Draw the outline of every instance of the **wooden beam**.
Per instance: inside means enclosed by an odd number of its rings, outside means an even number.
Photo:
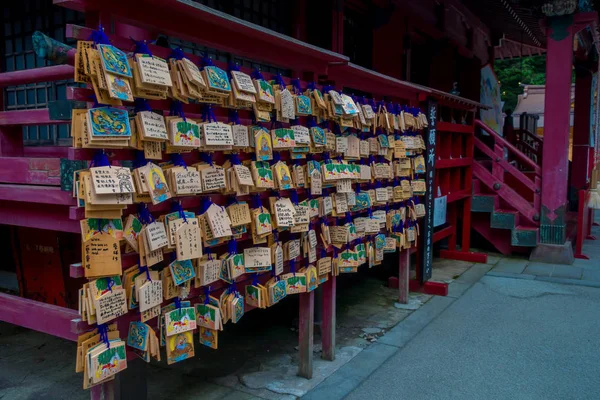
[[[34,203],[25,203],[17,201],[10,201],[0,200],[0,220],[2,224],[50,230],[55,231],[80,233],[79,221],[69,220],[69,214],[68,207],[52,204],[47,204],[42,207]]]
[[[337,276],[329,276],[329,278],[322,286],[322,323],[321,327],[322,335],[322,358],[329,361],[335,360],[336,328],[336,288],[337,284],[336,280]]]
[[[17,202],[45,204],[75,205],[76,201],[72,196],[71,192],[61,191],[59,187],[45,186],[22,185],[6,184],[0,184],[0,200],[19,201]]]
[[[71,120],[51,120],[49,117],[49,113],[48,109],[34,109],[32,110],[24,110],[6,111],[0,112],[0,126],[30,125],[62,124],[70,124]]]
[[[45,185],[60,186],[60,160],[57,158],[40,158],[18,157],[0,157],[0,183],[8,183],[38,185]]]
[[[0,87],[29,84],[41,82],[61,80],[72,79],[74,75],[74,70],[73,66],[67,65],[55,65],[51,66],[17,71],[0,73]]]
[[[69,340],[73,341],[77,341],[77,334],[71,332],[71,320],[78,318],[79,315],[77,311],[16,296],[3,293],[0,292],[0,320],[6,322]]]

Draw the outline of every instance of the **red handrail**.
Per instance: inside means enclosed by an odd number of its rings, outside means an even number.
[[[498,134],[492,129],[479,120],[477,118],[475,121],[475,125],[482,129],[492,136],[497,144],[509,150],[513,153],[520,163],[525,164],[531,168],[536,175],[541,176],[541,167],[525,155],[519,150]]]

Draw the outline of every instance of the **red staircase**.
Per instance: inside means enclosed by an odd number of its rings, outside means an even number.
[[[537,246],[539,238],[539,226],[541,195],[541,167],[534,161],[482,122],[476,119],[475,124],[490,136],[474,139],[474,144],[477,154],[473,162],[473,172],[472,227],[503,254],[518,252]]]

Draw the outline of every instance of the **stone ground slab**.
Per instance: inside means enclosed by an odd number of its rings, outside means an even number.
[[[600,338],[600,290],[594,288],[562,285],[544,282],[486,276],[441,313],[412,340],[391,357],[346,398],[350,400],[365,398],[371,400],[404,398],[413,399],[536,399],[597,398],[597,388],[600,383],[600,367],[597,361],[600,351],[597,343]],[[331,392],[323,392],[321,398],[331,400],[342,398]],[[410,317],[420,313],[423,308]]]
[[[549,264],[537,262],[530,262],[524,270],[523,273],[532,275],[541,276],[545,276],[550,277],[554,268],[554,264]]]
[[[523,272],[529,261],[525,259],[513,258],[503,258],[496,264],[493,270],[495,272],[510,273],[514,273],[519,274]]]

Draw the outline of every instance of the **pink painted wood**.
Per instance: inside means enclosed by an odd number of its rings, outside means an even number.
[[[17,157],[0,157],[0,183],[18,183],[34,185],[43,185],[60,186],[60,160],[55,158],[39,158]]]
[[[525,164],[530,168],[537,174],[541,174],[541,168],[533,161],[523,154],[515,147],[503,138],[496,133],[496,132],[479,120],[475,120],[475,125],[482,129],[486,132],[493,138],[496,143],[505,148],[510,152],[521,162]]]
[[[547,215],[542,215],[542,219],[547,218],[551,221],[557,220],[557,213],[566,212],[568,172],[568,159],[571,95],[573,44],[573,26],[563,27],[566,31],[567,35],[558,41],[553,38],[554,32],[551,28],[547,29],[546,87],[544,109],[544,137],[542,181],[542,209],[546,210]],[[552,239],[542,236],[540,240]],[[559,225],[565,222],[558,222]]]
[[[89,9],[110,9],[112,14],[123,22],[144,27],[161,27],[161,32],[198,43],[243,57],[276,65],[321,73],[325,73],[331,62],[348,62],[348,57],[325,50],[211,9],[196,3],[181,2],[174,0],[146,0],[133,3],[114,0],[88,0],[86,1],[69,2],[64,6],[71,7],[74,3],[78,3]],[[142,7],[146,11],[143,13],[138,12]],[[170,15],[169,19],[165,20],[164,15]]]
[[[533,191],[541,189],[541,185],[536,185],[535,180],[533,181],[526,175],[508,162],[504,157],[503,149],[497,145],[495,151],[493,151],[486,146],[480,139],[474,138],[475,147],[493,160],[493,169],[492,173],[500,182],[504,182],[504,172],[507,172],[528,188]],[[534,175],[539,181],[539,175]]]
[[[311,379],[313,375],[313,341],[314,313],[314,291],[307,293],[301,293],[299,296],[299,364],[298,375],[307,379]]]
[[[29,125],[61,124],[70,124],[71,120],[50,120],[48,109],[35,109],[33,110],[26,110],[6,111],[0,112],[0,126]]]
[[[531,224],[535,226],[539,225],[539,221],[535,221],[533,218],[538,212],[535,208],[515,191],[505,184],[501,184],[500,188],[496,192],[497,194],[526,218]],[[474,175],[484,184],[493,190],[494,184],[499,183],[494,176],[484,167],[478,163],[473,163],[473,169]]]
[[[77,311],[57,306],[51,304],[47,304],[3,293],[0,293],[0,320],[6,322],[73,341],[77,341],[77,334],[71,333],[71,320],[75,319],[79,316]]]
[[[68,154],[68,146],[28,146],[24,148],[24,156],[32,158],[67,158]]]
[[[42,207],[34,203],[28,203],[13,201],[0,200],[0,220],[2,224],[66,232],[80,233],[80,229],[79,222],[68,219],[68,209],[62,205],[51,204],[47,204]]]
[[[410,263],[410,256],[409,251],[405,249],[399,252],[399,293],[398,302],[402,304],[408,304],[409,294],[409,285]]]
[[[331,276],[322,286],[322,358],[329,361],[333,361],[335,358],[336,330],[336,288],[337,284],[336,280],[337,276]]]
[[[41,82],[61,80],[72,79],[74,75],[74,68],[70,65],[55,65],[52,66],[9,72],[0,73],[0,87],[28,84]]]
[[[504,159],[504,152],[503,148],[496,143],[493,150],[493,155],[492,162],[493,160],[492,169],[492,173],[495,178],[500,182],[504,183],[504,171],[505,169],[501,166],[500,162]],[[476,147],[480,148],[479,147],[476,143]],[[475,139],[478,141],[480,139]]]
[[[18,201],[19,202],[43,204],[68,205],[75,205],[75,200],[70,192],[61,191],[58,187],[24,185],[4,184],[0,184],[0,200]]]

